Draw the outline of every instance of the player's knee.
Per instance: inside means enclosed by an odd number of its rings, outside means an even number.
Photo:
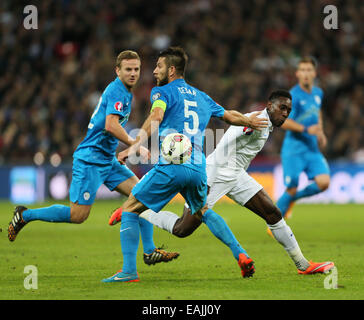
[[[193,233],[193,231],[197,228],[192,228],[183,223],[184,220],[180,218],[180,219],[177,220],[173,228],[173,235],[174,235],[180,238],[184,238],[187,237]]]
[[[194,232],[192,231],[177,225],[175,225],[173,229],[173,235],[174,235],[180,238],[184,238],[192,234]]]
[[[287,188],[286,192],[290,195],[293,196],[295,196],[297,192],[297,187],[291,187]]]
[[[83,210],[82,211],[78,210],[79,211],[74,210],[72,211],[71,209],[71,222],[76,224],[80,224],[82,223],[88,218],[90,210]]]
[[[325,179],[323,179],[317,182],[317,184],[320,190],[323,191],[327,190],[329,186],[330,182],[329,178]]]

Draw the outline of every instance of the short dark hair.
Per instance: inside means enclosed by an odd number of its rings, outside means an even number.
[[[289,91],[283,89],[279,89],[272,92],[269,97],[268,100],[271,101],[271,102],[280,97],[284,97],[289,99],[292,100],[292,97]]]
[[[122,60],[128,60],[135,59],[140,60],[140,58],[137,52],[130,50],[126,50],[121,52],[120,52],[117,57],[116,62],[116,67],[121,67]]]
[[[177,75],[184,76],[188,60],[188,57],[184,49],[180,47],[169,47],[159,53],[158,57],[165,57],[166,59],[166,63],[168,68],[172,66],[176,68]]]
[[[316,68],[318,63],[317,64],[317,60],[314,57],[310,56],[304,56],[303,58],[302,56],[298,62],[297,66],[298,68],[299,64],[304,63],[310,63],[312,64],[314,68]]]

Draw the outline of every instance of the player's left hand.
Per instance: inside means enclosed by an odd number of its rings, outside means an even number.
[[[149,150],[146,148],[142,146],[140,146],[139,150],[139,154],[144,161],[149,160],[151,158],[151,154]]]
[[[249,116],[250,122],[250,123],[249,127],[252,129],[257,130],[259,131],[268,126],[268,119],[266,118],[261,118],[257,117],[263,112],[261,111],[256,111],[258,112],[254,112]]]

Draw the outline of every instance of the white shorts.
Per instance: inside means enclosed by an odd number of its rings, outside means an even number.
[[[243,206],[258,192],[264,188],[243,169],[232,179],[231,176],[226,180],[223,175],[219,174],[223,169],[216,170],[214,166],[208,164],[206,168],[207,176],[207,183],[209,187],[209,192],[207,198],[207,204],[208,208],[212,208],[219,199],[225,195],[226,195],[237,203]]]

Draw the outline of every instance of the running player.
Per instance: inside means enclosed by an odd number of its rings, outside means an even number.
[[[152,108],[149,116],[144,123],[137,137],[137,142],[128,149],[118,154],[118,160],[122,162],[130,155],[136,152],[141,144],[158,129],[160,137],[165,136],[172,131],[183,133],[190,138],[193,148],[191,158],[188,162],[179,165],[169,164],[161,157],[158,164],[153,167],[133,189],[127,201],[123,204],[120,233],[121,245],[123,256],[123,265],[122,269],[109,278],[102,280],[106,282],[126,282],[139,281],[136,264],[136,256],[139,238],[139,214],[148,209],[159,212],[178,192],[184,197],[191,209],[191,213],[199,215],[206,201],[207,190],[206,177],[206,161],[203,151],[203,137],[205,129],[211,117],[219,117],[229,124],[245,125],[255,129],[259,129],[267,126],[267,119],[259,119],[257,113],[247,117],[236,111],[228,111],[215,102],[206,94],[186,83],[184,79],[184,74],[188,58],[183,49],[178,47],[172,47],[160,53],[155,69],[153,73],[157,81],[157,87],[152,88],[151,95]],[[167,217],[166,225],[174,222]]]
[[[29,209],[23,206],[16,206],[13,218],[8,227],[8,239],[13,242],[20,230],[31,221],[39,220],[49,222],[83,223],[88,217],[98,189],[103,182],[110,190],[114,190],[124,195],[128,195],[139,180],[126,165],[122,165],[117,161],[115,154],[119,141],[131,146],[134,141],[123,128],[128,120],[131,111],[132,95],[132,88],[136,85],[140,75],[141,62],[138,54],[133,51],[127,50],[120,53],[116,60],[116,79],[109,84],[103,93],[91,117],[88,127],[87,135],[77,148],[73,155],[72,182],[69,190],[71,206],[57,205],[35,209]],[[179,253],[170,253],[155,247],[153,240],[153,225],[143,219],[139,219],[144,251],[144,261],[148,264],[154,264],[162,261],[166,262],[178,257]],[[140,146],[139,150],[145,157],[149,157],[149,150]]]
[[[191,215],[187,204],[181,218],[170,212],[163,212],[156,213],[149,211],[143,212],[140,216],[144,217],[159,227],[179,237],[187,236],[203,222],[208,226],[215,236],[229,247],[241,267],[243,275],[251,276],[255,271],[253,261],[240,245],[224,221],[222,217],[212,210],[213,206],[222,196],[226,195],[240,205],[249,209],[265,220],[275,239],[282,245],[297,267],[299,274],[309,274],[326,272],[335,266],[332,262],[315,263],[308,261],[303,255],[290,227],[286,223],[279,211],[261,185],[252,178],[246,171],[251,161],[263,147],[274,127],[281,127],[291,110],[291,96],[288,91],[278,90],[271,93],[267,106],[260,116],[269,118],[269,126],[261,131],[253,130],[246,127],[230,126],[218,144],[214,152],[207,157],[207,183],[209,188],[206,206],[201,210],[202,218],[197,215]],[[241,259],[247,258],[250,263],[242,263]],[[159,220],[154,217],[159,216]]]
[[[320,150],[326,146],[327,140],[323,130],[323,122],[322,118],[321,105],[323,97],[323,91],[318,87],[314,85],[316,74],[316,62],[310,57],[305,57],[300,60],[296,74],[299,83],[290,90],[292,97],[292,111],[290,116],[282,127],[287,130],[281,151],[284,180],[287,189],[279,199],[277,205],[281,211],[283,216],[289,217],[289,210],[295,202],[299,199],[317,194],[325,190],[329,187],[330,179],[330,170],[327,162]],[[297,191],[299,176],[303,171],[313,182],[303,189]]]

